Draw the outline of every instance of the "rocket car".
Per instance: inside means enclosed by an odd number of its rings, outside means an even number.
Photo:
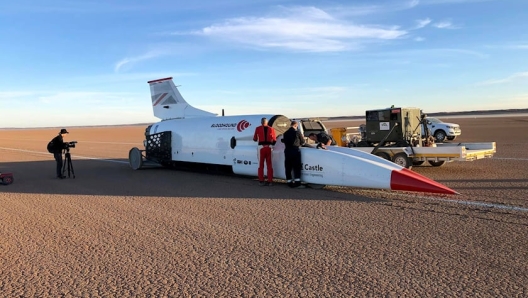
[[[283,133],[290,128],[290,119],[283,115],[264,114],[250,115],[222,116],[195,108],[186,102],[170,78],[149,81],[153,112],[161,121],[148,126],[145,133],[144,150],[134,147],[129,152],[129,164],[135,171],[150,163],[165,165],[212,165],[225,167],[235,174],[257,177],[258,166],[258,145],[253,140],[254,131],[264,116],[268,119],[268,124],[274,128],[278,137],[277,142],[273,149],[272,158],[275,178],[285,179],[284,160],[284,144],[280,141]],[[426,177],[379,157],[351,148],[338,147],[321,150],[308,147],[301,147],[302,164],[301,181],[316,186],[331,185],[364,188],[451,194],[456,194],[455,191]]]

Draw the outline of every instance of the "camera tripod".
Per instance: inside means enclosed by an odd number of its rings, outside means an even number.
[[[68,173],[68,177],[70,177],[70,175],[73,175],[74,180],[75,178],[75,174],[71,158],[71,155],[69,151],[69,147],[68,149],[65,149],[65,157],[62,171],[62,175],[65,176],[64,174],[67,168]]]

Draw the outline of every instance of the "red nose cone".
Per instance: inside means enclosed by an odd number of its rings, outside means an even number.
[[[436,193],[445,194],[459,194],[451,189],[439,183],[417,173],[405,168],[401,170],[393,170],[391,174],[391,190],[411,191],[420,192]]]

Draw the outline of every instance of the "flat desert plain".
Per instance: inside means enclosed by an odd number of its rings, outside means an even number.
[[[335,187],[319,189],[291,189],[279,181],[274,187],[259,187],[255,178],[230,176],[159,168],[134,171],[127,165],[128,149],[142,144],[145,126],[70,128],[66,140],[80,142],[71,151],[76,179],[55,179],[53,156],[45,151],[46,144],[59,129],[0,130],[0,172],[13,172],[16,180],[9,186],[0,185],[0,297],[369,297],[528,297],[528,119],[524,117],[499,118],[460,118],[451,120],[461,125],[462,135],[456,142],[498,142],[495,158],[470,162],[454,162],[441,167],[421,166],[412,169],[461,193],[453,196]],[[358,121],[331,121],[329,127],[359,125]]]

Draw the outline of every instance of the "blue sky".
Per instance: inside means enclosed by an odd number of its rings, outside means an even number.
[[[36,127],[141,123],[158,121],[152,113],[148,80],[172,76],[184,98],[195,107],[218,113],[225,108],[226,115],[271,113],[295,117],[313,117],[361,115],[368,109],[383,108],[391,105],[420,107],[426,112],[528,108],[528,0],[503,0],[285,1],[263,0],[190,1],[84,0],[0,1],[0,127]]]

